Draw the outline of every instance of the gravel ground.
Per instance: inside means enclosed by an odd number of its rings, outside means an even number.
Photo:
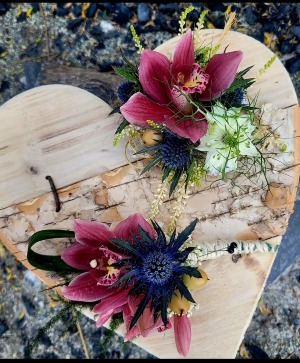
[[[120,46],[126,55],[132,59],[137,57],[129,29],[130,23],[135,26],[145,48],[151,49],[178,34],[178,15],[191,3],[90,3],[89,7],[81,3],[0,3],[0,93],[0,105],[17,94],[37,85],[38,75],[44,62],[51,59],[59,64],[107,72],[111,71],[113,66],[122,66],[119,54]],[[297,219],[300,215],[299,200],[294,214],[295,222],[291,223],[288,232],[278,253],[271,275],[236,358],[300,359],[300,249],[297,245]],[[62,308],[51,292],[39,292],[46,288],[35,276],[15,260],[13,256],[0,245],[1,268],[0,287],[0,339],[1,345],[0,358],[24,358],[24,350],[29,340],[35,337],[41,327]],[[210,9],[205,26],[211,28],[224,28],[224,11],[236,11],[238,19],[233,29],[257,39],[276,52],[289,73],[300,99],[300,41],[300,5],[295,3],[193,3],[195,10],[187,16],[192,23],[203,9]],[[87,358],[77,326],[72,325],[72,316],[65,316],[65,323],[58,323],[47,332],[32,352],[32,358]],[[114,334],[106,352],[100,347],[110,332],[104,328],[96,328],[94,322],[84,316],[80,316],[80,324],[91,358],[121,359],[156,358],[132,343],[122,344],[122,339]],[[66,322],[71,324],[65,332]]]

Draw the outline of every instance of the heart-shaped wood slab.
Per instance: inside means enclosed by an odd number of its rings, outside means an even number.
[[[156,171],[140,176],[141,160],[129,165],[124,155],[124,145],[113,148],[114,133],[121,115],[109,115],[111,107],[92,94],[76,87],[61,85],[48,85],[27,91],[15,97],[0,108],[0,238],[12,253],[49,286],[53,286],[61,282],[54,274],[34,269],[26,260],[27,242],[33,232],[43,229],[72,229],[73,219],[97,220],[113,225],[137,211],[146,217],[161,179]],[[203,183],[202,187],[191,190],[177,225],[178,231],[198,216],[199,221],[194,234],[195,243],[240,239],[266,241],[279,244],[286,230],[293,208],[299,177],[299,108],[296,94],[288,74],[280,61],[276,60],[270,69],[260,77],[249,93],[253,99],[258,92],[258,106],[272,102],[272,107],[266,107],[266,113],[281,125],[277,131],[287,144],[287,152],[279,157],[279,172],[268,175],[274,191],[281,192],[269,200],[270,195],[245,181],[243,191],[232,188],[229,182],[218,182],[211,189],[209,183]],[[192,343],[188,358],[234,358],[256,306],[275,257],[275,253],[255,253],[244,256],[234,263],[230,254],[211,260],[204,261],[202,267],[211,279],[205,288],[195,293],[194,297],[200,305],[200,310],[192,314]],[[255,39],[230,31],[223,40],[219,53],[228,45],[227,51],[241,50],[245,53],[240,69],[253,65],[248,77],[254,76],[274,54]],[[134,342],[159,358],[182,358],[176,351],[173,330],[162,333],[154,333],[146,338],[138,338]],[[166,199],[156,219],[164,226],[168,225],[174,201]],[[39,247],[39,251],[48,254],[60,253],[65,244],[46,240]],[[222,34],[222,30],[202,30],[203,44],[216,43]],[[46,175],[51,175],[58,189],[62,208],[58,213]],[[161,52],[170,55],[179,39],[175,37],[156,49]]]

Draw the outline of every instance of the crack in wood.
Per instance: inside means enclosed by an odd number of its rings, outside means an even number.
[[[72,212],[71,214],[67,216],[65,216],[67,217],[56,221],[45,223],[44,224],[45,226],[49,225],[53,225],[53,226],[57,224],[58,223],[62,222],[66,220],[69,220],[70,216],[71,215],[73,214]]]
[[[100,208],[95,208],[94,211],[98,211],[107,210],[107,209],[119,206],[125,204],[124,200],[123,202],[121,202],[111,205],[105,206],[101,208],[99,207]]]
[[[77,196],[71,199],[69,199],[62,201],[61,200],[61,204],[64,204],[75,200],[81,198],[81,196]]]
[[[11,244],[13,245],[17,245],[21,244],[28,243],[28,240],[24,240],[26,241],[21,241]]]
[[[16,212],[5,216],[1,216],[0,219],[3,219],[8,218],[12,216],[21,214],[23,212]]]
[[[108,186],[105,188],[104,189],[108,190],[116,188],[134,183],[141,181],[141,180],[150,179],[150,176],[144,176],[146,177],[142,177],[129,181],[116,185],[110,186]]]
[[[203,222],[203,221],[214,220],[218,218],[228,214],[233,215],[237,214],[240,211],[247,210],[245,209],[258,208],[267,208],[263,206],[255,206],[249,205],[247,206],[240,206],[236,213],[231,211],[231,210],[223,212],[218,214],[214,214],[213,216],[208,216],[200,217],[199,220]]]

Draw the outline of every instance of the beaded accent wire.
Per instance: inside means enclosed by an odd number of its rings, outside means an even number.
[[[278,249],[280,244],[275,244],[267,241],[255,240],[250,242],[248,241],[244,241],[236,240],[229,243],[225,241],[218,240],[218,241],[210,243],[205,242],[201,242],[201,244],[196,245],[195,249],[189,254],[188,260],[191,265],[200,265],[203,261],[215,259],[228,254],[228,249],[231,243],[235,244],[234,254],[244,255],[252,253],[266,252],[275,253]],[[189,244],[194,244],[192,240],[189,240]]]

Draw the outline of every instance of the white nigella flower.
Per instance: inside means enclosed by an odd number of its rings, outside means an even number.
[[[259,152],[252,142],[253,138],[252,133],[257,128],[253,124],[253,116],[248,114],[241,114],[241,108],[237,108],[235,107],[228,109],[218,101],[212,108],[211,112],[206,112],[206,118],[208,122],[208,129],[206,135],[202,138],[198,149],[202,151],[207,151],[205,167],[209,175],[215,175],[235,170],[237,167],[237,162],[240,156],[258,156]]]

